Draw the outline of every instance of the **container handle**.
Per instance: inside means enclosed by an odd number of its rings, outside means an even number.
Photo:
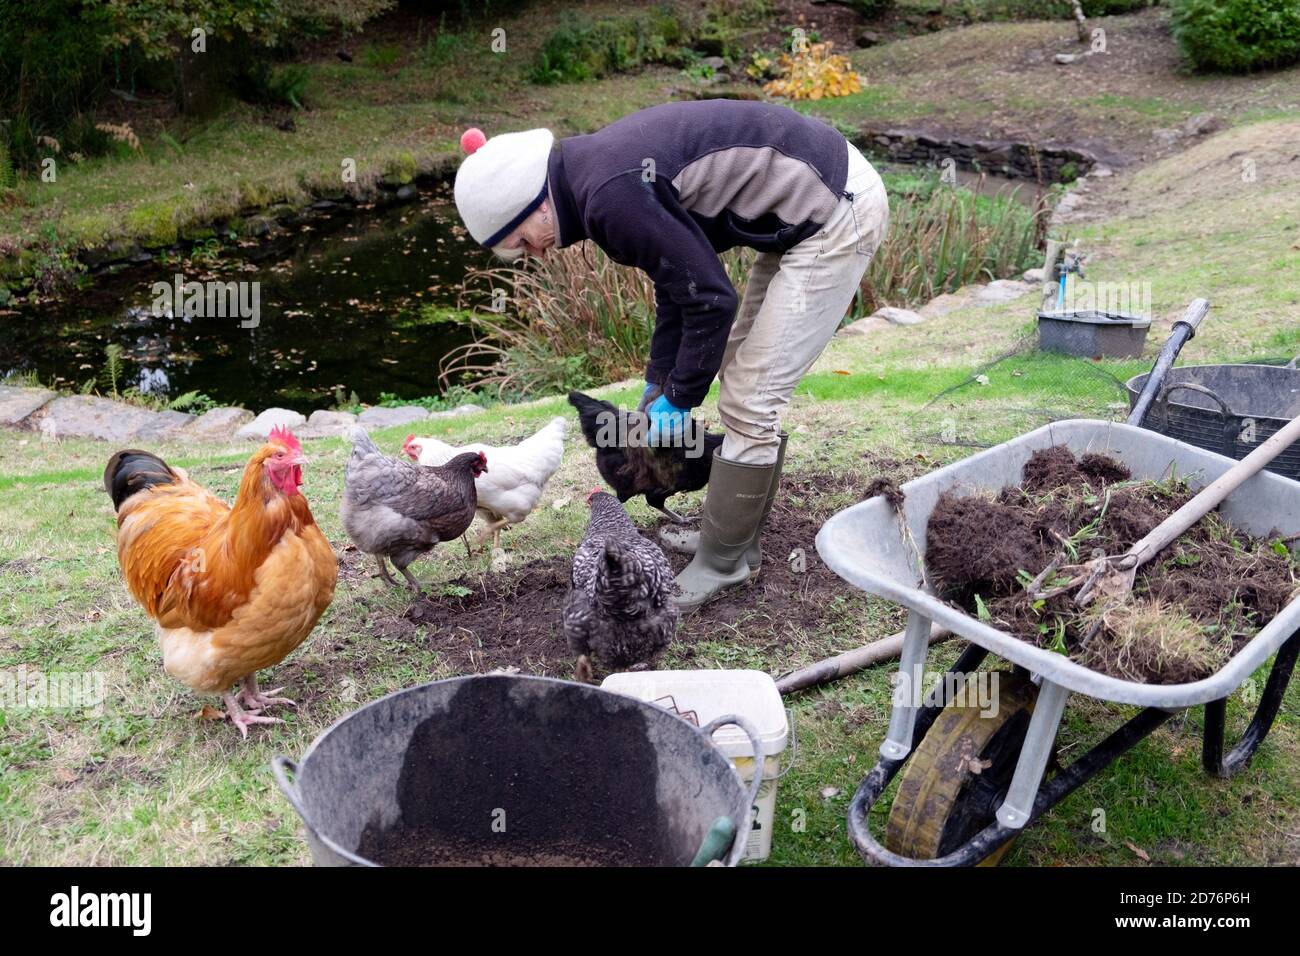
[[[1158,424],[1157,431],[1166,432],[1168,427],[1169,403],[1171,393],[1180,389],[1198,392],[1207,396],[1216,404],[1226,433],[1233,414],[1227,403],[1212,390],[1202,384],[1191,382],[1176,382],[1163,386],[1153,403],[1153,416]],[[1228,438],[1225,433],[1224,442],[1228,444]]]
[[[271,769],[277,784],[282,792],[302,821],[305,827],[314,835],[315,831],[308,819],[307,815],[301,803],[301,797],[296,782],[299,769],[297,763],[287,757],[277,754],[271,758]]]
[[[764,757],[757,732],[748,720],[738,715],[724,715],[714,719],[699,730],[711,743],[714,733],[723,726],[734,725],[744,732],[750,741],[755,765],[753,778],[747,796],[747,807],[743,821],[738,821],[732,848],[727,860],[728,865],[737,865],[744,853],[753,824],[753,816],[758,793],[763,781],[763,769]]]
[[[775,779],[779,780],[793,769],[798,758],[798,740],[795,723],[796,719],[792,708],[786,708],[788,732],[788,737],[790,748],[790,754]]]

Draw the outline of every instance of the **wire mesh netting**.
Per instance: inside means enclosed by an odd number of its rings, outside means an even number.
[[[934,394],[911,419],[912,439],[925,444],[980,448],[989,447],[1050,422],[1073,418],[1124,420],[1128,411],[1127,379],[1149,369],[1149,359],[1117,360],[1090,360],[1039,350],[1036,332],[1018,338],[973,368],[953,370],[953,382]]]

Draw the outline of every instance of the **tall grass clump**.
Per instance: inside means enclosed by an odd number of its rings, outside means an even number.
[[[1039,196],[1031,207],[1011,195],[984,196],[963,187],[942,186],[936,177],[908,180],[891,190],[889,232],[864,277],[855,314],[867,314],[884,305],[916,305],[967,284],[1016,276],[1034,265],[1048,211],[1046,202]]]
[[[518,267],[504,266],[472,271],[466,276],[461,305],[471,307],[469,319],[477,340],[453,351],[443,359],[441,370],[444,387],[454,380],[473,380],[477,387],[505,393],[532,395],[593,386],[637,374],[644,366],[654,325],[654,286],[642,271],[617,265],[589,242],[552,251],[545,259],[531,259]],[[472,304],[501,302],[501,311]]]
[[[449,353],[441,362],[441,378],[444,388],[460,382],[481,390],[495,390],[498,396],[531,396],[600,385],[643,374],[654,326],[655,308],[653,285],[645,272],[616,264],[589,241],[553,251],[544,259],[531,259],[519,267],[504,266],[469,272],[462,287],[461,304],[477,339]],[[733,285],[742,290],[754,254],[748,250],[733,250],[722,257]],[[500,312],[482,303],[501,302]]]

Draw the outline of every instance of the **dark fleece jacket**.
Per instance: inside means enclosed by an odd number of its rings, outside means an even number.
[[[655,283],[656,322],[646,374],[677,407],[695,407],[702,401],[719,369],[739,301],[718,254],[737,245],[780,254],[817,231],[828,219],[845,190],[848,152],[845,137],[829,126],[782,106],[748,101],[713,100],[663,104],[634,113],[592,134],[559,139],[549,161],[548,180],[560,247],[589,237],[616,262],[644,269]]]

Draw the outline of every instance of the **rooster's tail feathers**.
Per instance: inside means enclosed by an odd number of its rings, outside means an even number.
[[[139,491],[155,486],[172,484],[180,478],[159,456],[142,450],[128,449],[119,451],[111,457],[104,472],[104,485],[112,500],[116,512],[126,500]]]

